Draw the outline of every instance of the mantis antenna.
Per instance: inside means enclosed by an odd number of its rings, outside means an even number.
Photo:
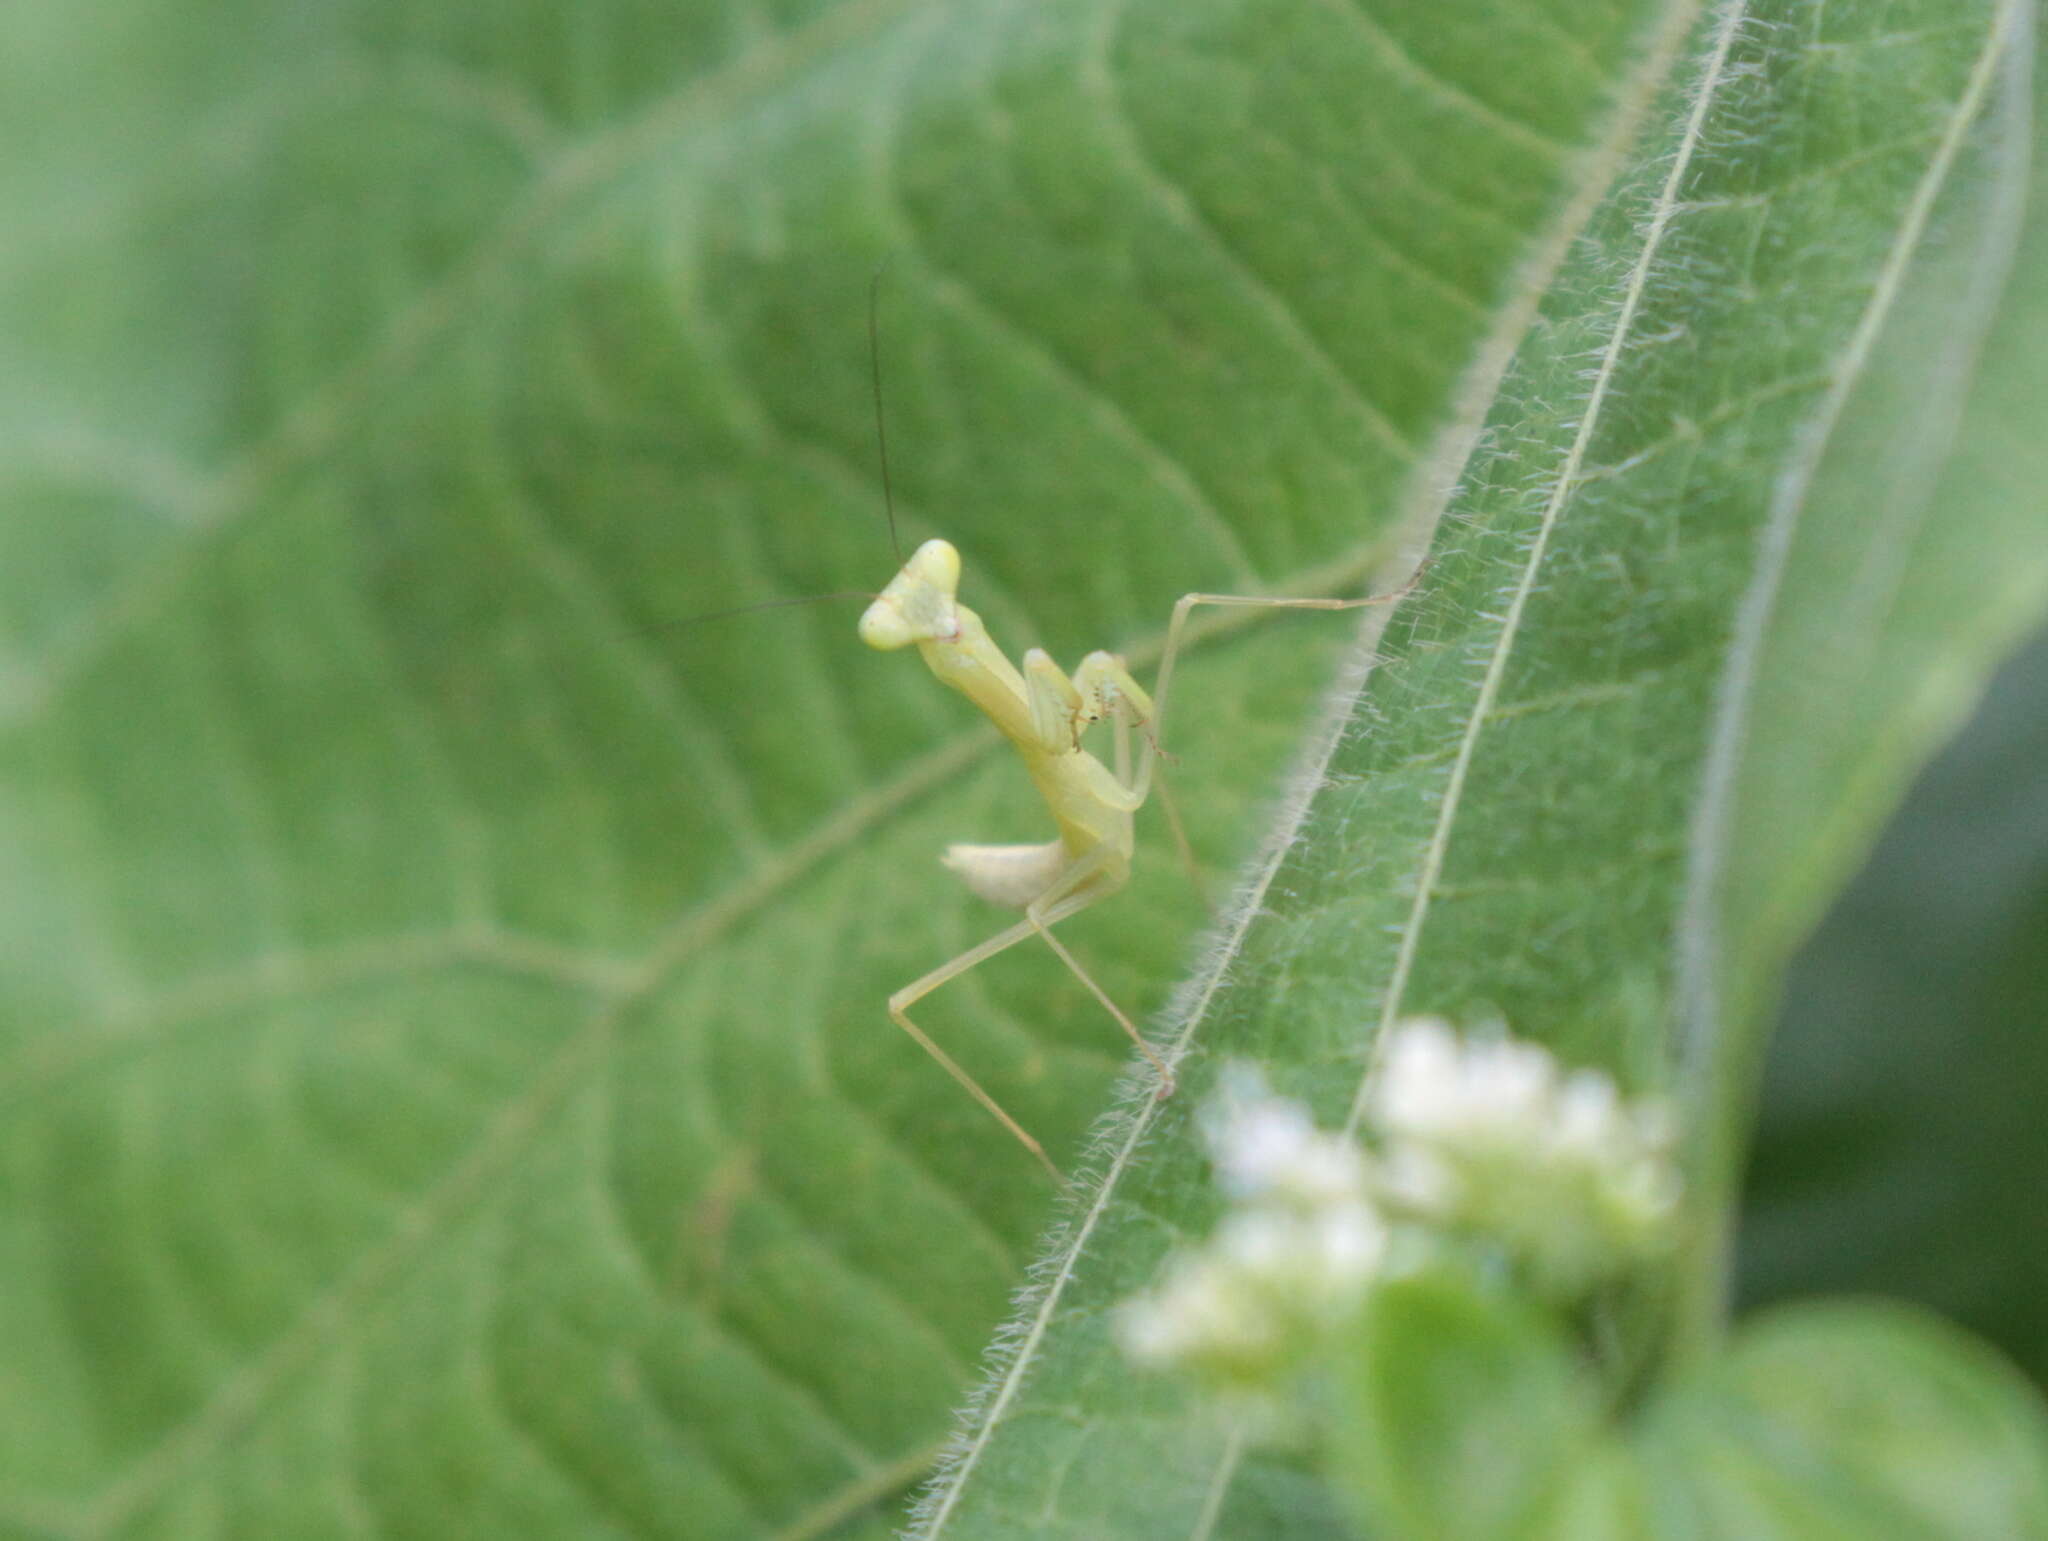
[[[838,600],[860,600],[872,602],[876,595],[870,591],[858,590],[825,593],[768,600],[722,610],[698,613],[668,621],[664,623],[669,630],[764,611]]]
[[[878,302],[883,270],[878,267],[870,279],[868,318],[872,388],[879,463],[885,509],[892,549],[900,566],[904,560],[894,511],[887,445],[878,331]]]

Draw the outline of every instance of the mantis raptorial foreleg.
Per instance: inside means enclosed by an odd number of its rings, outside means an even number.
[[[869,645],[887,651],[915,643],[938,679],[967,695],[1013,743],[1059,828],[1059,839],[1041,846],[952,846],[944,860],[980,896],[1024,910],[1025,919],[932,970],[890,997],[889,1015],[1060,1181],[1060,1173],[1043,1148],[981,1085],[908,1017],[908,1008],[945,984],[1028,937],[1039,936],[1108,1011],[1158,1073],[1158,1096],[1171,1094],[1173,1073],[1132,1021],[1053,934],[1051,926],[1115,893],[1128,881],[1134,850],[1132,815],[1149,797],[1162,747],[1164,708],[1187,617],[1199,605],[1337,610],[1390,602],[1411,590],[1417,578],[1391,593],[1351,598],[1284,598],[1196,593],[1183,596],[1171,615],[1154,695],[1141,688],[1117,655],[1090,653],[1070,679],[1038,648],[1026,653],[1021,670],[997,649],[978,616],[955,598],[960,566],[958,553],[942,539],[920,546],[863,616],[859,633]],[[1081,746],[1087,729],[1106,720],[1113,730],[1113,770]],[[1143,738],[1133,768],[1130,741],[1133,729]],[[1185,851],[1187,845],[1176,813],[1171,820]]]

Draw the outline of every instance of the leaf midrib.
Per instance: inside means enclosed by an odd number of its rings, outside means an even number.
[[[1425,852],[1371,1045],[1344,1127],[1347,1134],[1356,1131],[1389,1029],[1405,1007],[1406,991],[1461,803],[1465,780],[1500,691],[1530,597],[1564,508],[1578,489],[1580,476],[1661,247],[1679,205],[1678,194],[1700,146],[1707,114],[1727,73],[1728,58],[1748,12],[1745,0],[1727,6],[1671,165],[1651,212],[1649,224],[1570,446],[1557,472],[1518,582],[1506,612],[1445,785],[1437,823]]]

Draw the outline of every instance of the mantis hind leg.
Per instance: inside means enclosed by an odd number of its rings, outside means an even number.
[[[966,1091],[992,1115],[1041,1164],[1059,1186],[1066,1181],[1043,1147],[980,1083],[909,1018],[907,1008],[992,956],[1042,931],[1040,924],[1027,918],[935,968],[891,995],[888,1004],[889,1016]]]
[[[1049,928],[1114,892],[1121,884],[1104,885],[1101,881],[1109,854],[1100,850],[1076,860],[1027,908],[1025,918],[937,967],[891,995],[887,1008],[892,1019],[1037,1160],[1060,1187],[1066,1180],[1040,1144],[997,1100],[908,1016],[909,1008],[947,983],[1016,944],[1039,935],[1082,984],[1109,1011],[1160,1076],[1158,1096],[1170,1095],[1174,1085],[1171,1071],[1141,1035],[1136,1026]]]

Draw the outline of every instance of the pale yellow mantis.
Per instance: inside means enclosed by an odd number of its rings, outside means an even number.
[[[1170,685],[1187,615],[1199,605],[1339,610],[1394,601],[1410,591],[1417,578],[1389,593],[1349,598],[1295,598],[1189,593],[1176,602],[1167,631],[1154,692],[1144,692],[1116,654],[1091,652],[1070,677],[1039,647],[1024,653],[1020,669],[994,644],[979,616],[956,598],[962,560],[952,544],[936,538],[920,546],[860,618],[859,635],[869,646],[886,651],[915,644],[937,679],[966,695],[1015,748],[1057,825],[1057,838],[1039,845],[951,845],[942,859],[978,897],[1024,911],[1024,918],[893,993],[887,1007],[894,1020],[1039,1161],[1058,1183],[1064,1179],[1041,1145],[983,1086],[909,1018],[908,1009],[935,990],[1020,941],[1039,936],[1113,1017],[1154,1069],[1161,1098],[1173,1091],[1173,1073],[1124,1012],[1053,933],[1052,926],[1116,893],[1129,879],[1135,852],[1133,816],[1150,796]],[[1115,734],[1114,770],[1082,746],[1085,731],[1106,720]],[[1143,739],[1132,767],[1129,734],[1134,728]]]

